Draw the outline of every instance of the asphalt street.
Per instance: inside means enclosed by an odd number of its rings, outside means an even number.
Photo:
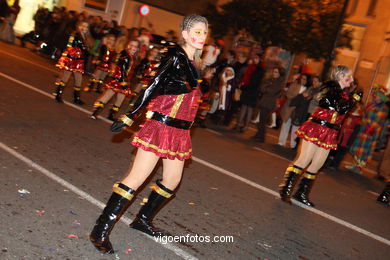
[[[110,121],[104,120],[90,120],[89,116],[94,101],[97,97],[97,93],[82,93],[82,99],[87,103],[81,107],[71,104],[71,81],[64,92],[64,97],[68,102],[58,105],[53,98],[54,81],[60,73],[54,66],[54,62],[28,49],[0,42],[0,195],[0,259],[273,259],[390,259],[390,241],[389,208],[375,202],[376,195],[385,185],[369,174],[357,175],[342,171],[322,172],[311,194],[311,199],[317,204],[315,209],[307,208],[297,203],[289,205],[280,201],[277,190],[289,161],[295,157],[295,151],[275,146],[277,130],[270,130],[264,145],[251,142],[248,137],[252,132],[242,135],[233,132],[227,128],[210,125],[210,129],[194,128],[192,136],[194,155],[186,164],[183,178],[174,199],[165,206],[156,217],[154,223],[171,234],[184,237],[182,242],[162,243],[127,227],[150,191],[149,186],[162,176],[160,163],[137,195],[128,211],[112,232],[111,239],[116,250],[114,255],[101,255],[90,243],[88,237],[96,219],[110,196],[112,185],[123,176],[131,164],[136,151],[130,144],[132,134],[137,130],[137,126],[120,133],[109,132]],[[195,242],[195,238],[207,238],[231,241]],[[101,117],[109,113],[107,108]]]

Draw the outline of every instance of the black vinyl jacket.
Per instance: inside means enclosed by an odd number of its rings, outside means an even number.
[[[198,85],[199,74],[183,49],[179,46],[173,46],[175,47],[170,47],[164,57],[162,57],[160,65],[158,66],[156,76],[151,81],[145,91],[139,96],[134,105],[133,109],[127,111],[125,115],[131,119],[135,118],[139,111],[145,107],[146,107],[150,100],[157,95],[177,95],[189,93]]]
[[[338,112],[338,114],[343,115],[350,111],[353,107],[359,95],[359,101],[361,96],[361,93],[350,92],[347,90],[344,91],[338,83],[337,81],[327,81],[321,89],[322,97],[319,102],[319,107],[327,109],[334,110]]]

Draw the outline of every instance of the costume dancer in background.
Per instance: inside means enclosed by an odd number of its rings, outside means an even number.
[[[95,62],[96,66],[95,71],[87,87],[84,88],[84,91],[87,92],[93,90],[98,93],[101,93],[101,87],[110,69],[111,64],[115,59],[116,55],[115,46],[116,37],[112,34],[104,36],[102,40],[102,44],[99,51],[99,54]]]
[[[307,168],[301,179],[298,190],[293,197],[298,201],[308,206],[314,207],[314,204],[309,200],[308,196],[315,180],[318,172],[324,163],[329,153],[330,149],[337,149],[337,137],[342,122],[347,112],[351,111],[356,101],[361,100],[361,95],[347,90],[353,81],[352,73],[348,67],[339,65],[333,68],[331,75],[331,80],[325,83],[321,93],[323,93],[317,108],[311,115],[309,119],[296,131],[297,136],[302,138],[302,145],[298,156],[294,161],[287,169],[285,175],[285,182],[281,184],[280,196],[283,201],[291,203],[291,194],[296,182],[298,176],[300,176],[305,168]]]
[[[73,73],[75,82],[73,94],[73,103],[79,105],[83,105],[84,103],[80,98],[80,93],[82,82],[82,75],[84,72],[85,63],[87,56],[86,35],[88,31],[88,23],[84,21],[77,22],[77,24],[75,33],[74,31],[69,38],[67,46],[61,57],[55,66],[64,71],[61,80],[55,83],[56,87],[55,92],[55,100],[59,103],[63,103],[62,96],[63,91],[72,73]]]
[[[107,119],[114,121],[114,116],[119,110],[126,96],[131,95],[130,81],[132,77],[136,61],[136,53],[139,47],[139,42],[136,40],[131,40],[127,45],[126,49],[121,52],[116,62],[116,66],[109,79],[104,86],[106,90],[104,92],[94,103],[94,110],[91,116],[92,119],[97,119],[98,115],[103,109],[106,103],[116,94],[117,94],[115,103],[114,103],[111,108]]]
[[[181,180],[185,160],[191,157],[192,151],[190,135],[190,130],[197,111],[201,94],[198,82],[200,77],[197,70],[201,65],[201,52],[207,36],[208,24],[206,18],[198,15],[190,15],[183,18],[181,28],[182,43],[169,49],[167,53],[162,59],[155,78],[151,82],[148,87],[137,100],[133,108],[113,123],[111,127],[111,131],[121,131],[122,127],[130,126],[143,108],[148,105],[147,119],[140,130],[133,139],[132,144],[139,148],[132,166],[123,179],[114,185],[112,194],[105,208],[96,223],[90,235],[90,240],[98,250],[104,253],[113,253],[113,248],[109,240],[111,230],[129,206],[136,190],[144,183],[155,167],[161,157],[163,161],[163,179],[157,182],[148,199],[147,203],[143,206],[130,226],[152,236],[164,236],[163,232],[153,227],[152,218],[163,205],[174,193]]]

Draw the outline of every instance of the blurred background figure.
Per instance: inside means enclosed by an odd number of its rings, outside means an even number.
[[[352,154],[354,159],[353,164],[345,166],[345,168],[350,171],[357,174],[362,174],[361,169],[365,167],[367,163],[371,158],[374,151],[376,147],[377,141],[383,128],[387,118],[389,109],[385,103],[389,100],[386,94],[386,88],[382,86],[378,86],[373,90],[372,101],[368,104],[364,110],[359,132],[355,140],[350,149],[350,153]]]
[[[13,27],[15,23],[17,17],[20,11],[19,0],[15,0],[13,5],[9,7],[4,11],[4,18],[3,22],[0,26],[0,40],[13,44],[15,41],[15,35]],[[5,9],[5,6],[1,7]]]

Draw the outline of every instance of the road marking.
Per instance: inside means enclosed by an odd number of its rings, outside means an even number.
[[[5,52],[0,50],[0,53],[7,55],[12,57],[34,65],[35,66],[37,66],[45,69],[49,71],[56,72],[54,73],[59,73],[59,70],[55,70],[47,67],[43,65],[36,63],[24,58],[19,57],[15,55],[8,53]]]
[[[307,210],[313,213],[323,217],[353,230],[385,244],[390,246],[390,241],[386,239],[368,231],[347,222],[338,218],[316,209],[305,206],[305,205],[295,201],[293,201],[293,205],[294,204]],[[217,171],[223,174],[240,181],[253,187],[260,190],[279,198],[279,194],[272,190],[258,184],[254,182],[222,168],[192,155],[192,159],[197,162]],[[35,91],[39,90],[38,93],[43,93],[47,96],[53,97],[49,94],[34,87],[26,83],[24,83],[9,76],[0,72],[0,76],[4,76],[9,79],[15,82],[22,83],[23,86],[29,86],[28,88]],[[75,105],[67,102],[65,104],[73,107],[85,113],[90,113],[90,112]],[[270,152],[269,154],[279,158],[278,156]],[[280,158],[284,160],[288,160],[286,158],[280,157]],[[108,122],[111,123],[111,121],[107,120]]]
[[[380,194],[372,191],[368,191],[368,193],[375,195],[377,198]]]
[[[98,200],[94,198],[94,197],[78,188],[50,171],[24,156],[13,149],[4,144],[5,143],[0,142],[0,148],[12,155],[29,166],[37,170],[49,178],[58,183],[67,189],[71,191],[82,198],[101,209],[104,209],[105,204]],[[144,236],[172,251],[177,255],[185,259],[197,259],[197,258],[176,246],[172,244],[168,244],[160,243],[154,239],[155,238],[150,236],[146,235]],[[133,221],[126,216],[122,216],[120,221],[128,225]]]
[[[292,161],[286,158],[276,154],[262,149],[258,147],[253,147],[253,149],[263,152],[270,155],[286,161],[290,162]]]

